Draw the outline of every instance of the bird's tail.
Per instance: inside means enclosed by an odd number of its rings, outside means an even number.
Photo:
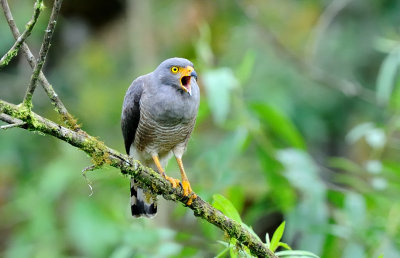
[[[130,185],[131,189],[131,212],[133,217],[140,217],[144,216],[150,218],[154,217],[156,215],[157,211],[157,203],[156,196],[154,196],[150,193],[146,191],[141,188],[137,187],[136,181],[132,178],[131,179]]]

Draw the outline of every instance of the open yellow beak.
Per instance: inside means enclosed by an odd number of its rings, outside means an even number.
[[[182,68],[181,71],[181,75],[180,79],[181,87],[185,92],[189,93],[190,96],[191,94],[191,84],[190,84],[192,76],[193,76],[194,68],[191,66],[187,66],[186,68]]]

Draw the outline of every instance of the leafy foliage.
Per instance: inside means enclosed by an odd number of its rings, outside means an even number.
[[[78,118],[84,129],[119,150],[124,150],[119,125],[123,96],[131,81],[139,75],[149,72],[164,58],[181,55],[192,60],[199,76],[202,98],[196,127],[183,160],[193,188],[204,199],[211,200],[228,216],[251,227],[258,236],[263,237],[268,233],[279,257],[313,257],[312,252],[321,257],[400,257],[400,204],[399,125],[400,97],[398,11],[400,7],[399,1],[238,1],[152,1],[131,2],[120,12],[106,17],[112,8],[98,9],[91,14],[84,11],[111,1],[85,2],[64,1],[62,18],[57,26],[57,40],[53,43],[45,73],[71,112]],[[153,220],[131,219],[129,213],[129,182],[107,169],[86,173],[95,191],[92,196],[80,171],[91,162],[70,146],[47,137],[14,130],[0,131],[0,256],[9,257],[166,257],[247,256],[247,251],[237,247],[235,240],[218,242],[226,238],[212,226],[198,221],[181,206],[160,203],[160,214]],[[30,70],[19,54],[0,74],[0,95],[2,99],[18,103],[24,94]],[[32,7],[21,1],[9,1],[20,29],[30,16]],[[0,52],[5,53],[14,43],[4,18],[0,14]],[[56,117],[39,88],[34,96],[34,111],[47,116]],[[29,41],[35,47],[41,42],[47,21],[40,17]],[[178,167],[171,161],[166,169],[169,175],[178,177]],[[295,250],[282,250],[285,242]],[[344,3],[342,8],[334,9],[336,2]],[[48,16],[51,8],[45,8],[43,17]]]

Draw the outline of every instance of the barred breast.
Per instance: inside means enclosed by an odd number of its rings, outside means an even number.
[[[177,144],[184,144],[185,147],[194,127],[195,121],[195,117],[191,120],[187,121],[175,120],[177,121],[157,121],[149,115],[149,113],[142,109],[139,124],[136,133],[134,144],[137,149],[142,152],[146,152],[150,154],[157,153],[161,156],[166,153],[170,152]]]

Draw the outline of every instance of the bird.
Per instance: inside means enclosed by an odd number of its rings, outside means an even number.
[[[192,62],[184,58],[175,57],[164,60],[154,71],[136,78],[129,87],[124,98],[121,117],[121,127],[127,154],[138,160],[144,165],[157,171],[175,187],[182,187],[184,196],[190,196],[186,205],[191,205],[193,200],[197,197],[192,190],[183,165],[182,158],[195,125],[197,115],[200,102],[200,91],[197,81],[197,75]],[[157,196],[144,189],[139,188],[135,179],[131,177],[131,212],[133,217],[145,217],[152,218],[157,214]],[[168,161],[174,155],[179,168],[182,182],[177,179],[167,176],[165,172],[165,167]]]

